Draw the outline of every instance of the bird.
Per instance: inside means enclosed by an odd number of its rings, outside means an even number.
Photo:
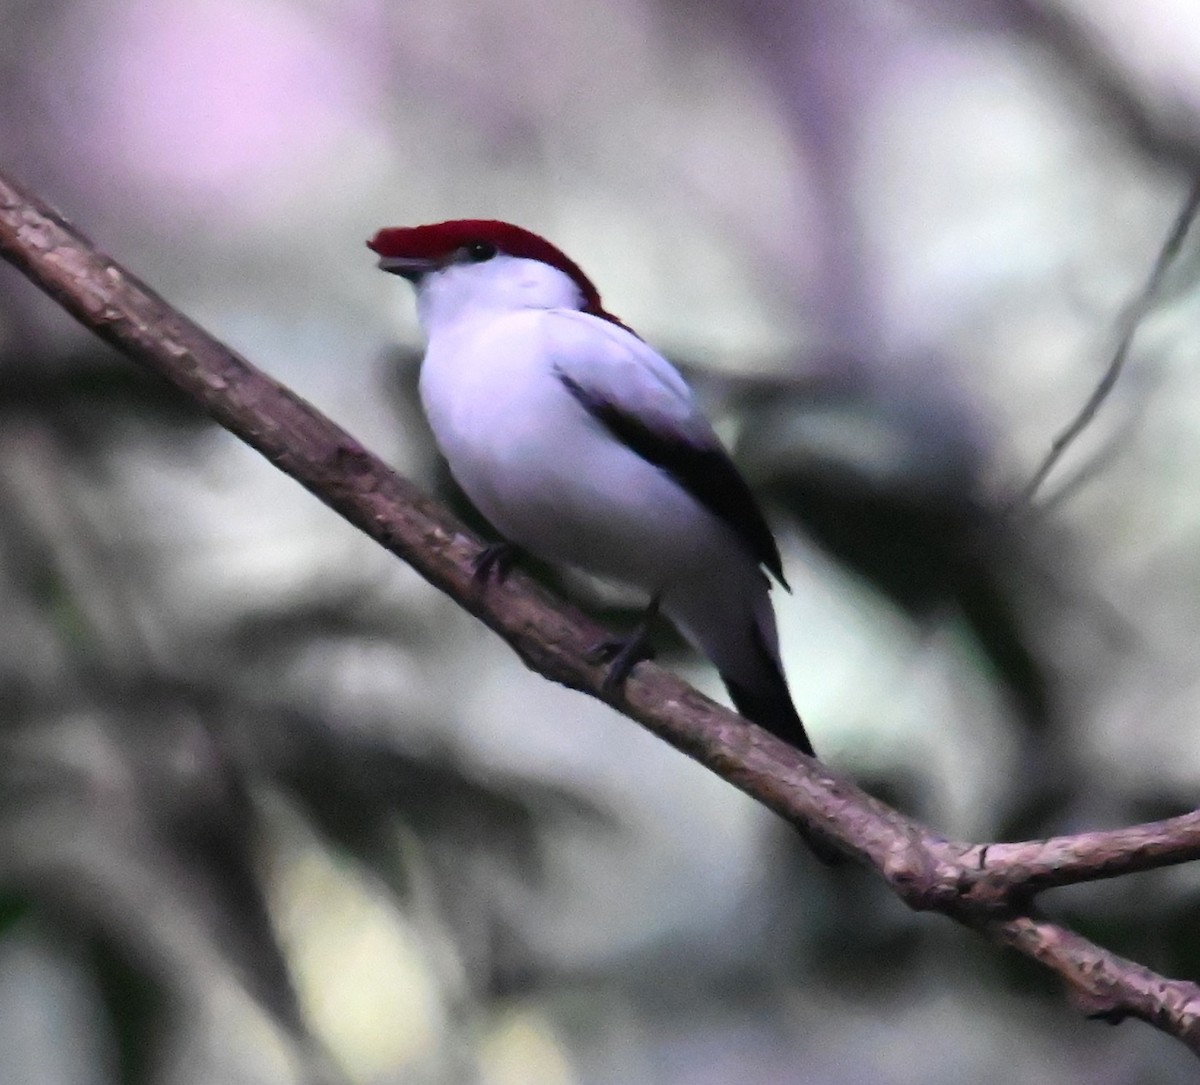
[[[476,559],[476,577],[484,586],[491,575],[503,576],[519,552],[634,588],[650,600],[633,637],[596,646],[596,655],[610,663],[604,686],[612,691],[649,655],[647,635],[660,612],[713,664],[739,714],[811,757],[815,751],[793,702],[781,661],[770,579],[788,589],[779,548],[760,506],[679,371],[603,305],[597,288],[576,262],[544,237],[509,222],[461,218],[427,225],[381,228],[368,243],[382,270],[408,280],[415,287],[417,316],[426,340],[418,393],[437,445],[459,487],[502,537]]]

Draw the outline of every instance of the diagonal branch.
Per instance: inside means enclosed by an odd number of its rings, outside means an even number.
[[[994,941],[1011,947],[1061,975],[1074,1002],[1091,1017],[1117,1024],[1129,1017],[1136,1017],[1183,1039],[1193,1051],[1197,1051],[1196,1032],[1200,1022],[1200,1002],[1195,984],[1165,978],[1142,966],[1101,949],[1077,933],[1032,914],[970,925]]]
[[[1031,912],[1030,897],[1040,889],[1197,858],[1198,814],[1130,829],[1021,844],[971,845],[947,841],[858,789],[852,783],[706,698],[669,672],[643,663],[622,690],[604,691],[602,669],[588,661],[588,649],[604,637],[596,624],[517,574],[481,593],[474,583],[472,561],[482,548],[458,521],[309,404],[221,344],[93,246],[56,212],[0,175],[0,254],[86,326],[141,365],[165,377],[230,430],[502,636],[528,666],[550,679],[605,701],[813,837],[824,839],[874,870],[913,908],[935,910],[1042,963],[1064,981],[1090,1011],[1112,1020],[1135,1016],[1178,1038],[1200,1055],[1200,986],[1160,977]]]

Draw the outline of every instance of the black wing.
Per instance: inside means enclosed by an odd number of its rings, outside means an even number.
[[[784,587],[788,587],[776,541],[752,492],[725,450],[718,443],[702,444],[680,432],[653,426],[627,411],[595,389],[588,388],[559,369],[558,378],[571,395],[618,440],[642,458],[667,474],[717,518],[731,528],[749,551]]]

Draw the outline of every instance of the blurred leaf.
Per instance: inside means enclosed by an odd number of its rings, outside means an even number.
[[[1166,975],[1200,983],[1200,893],[1193,891],[1169,903],[1160,927],[1163,942],[1162,959],[1157,965]]]
[[[154,1085],[173,1015],[179,1011],[169,987],[153,976],[151,970],[139,965],[124,947],[104,935],[97,934],[89,942],[89,955],[92,973],[111,1028],[117,1055],[118,1079],[122,1085]]]
[[[32,904],[30,898],[26,895],[9,891],[0,891],[0,938],[5,937],[11,930],[15,926],[28,916],[32,910]]]
[[[114,436],[120,436],[119,421],[134,418],[183,429],[215,427],[214,421],[168,381],[129,362],[125,357],[96,339],[68,354],[11,353],[0,358],[0,424],[8,417],[33,418],[71,435],[79,449],[93,454],[108,446]]]
[[[253,734],[245,737],[253,746],[258,772],[290,794],[329,840],[374,867],[400,877],[396,831],[399,824],[452,847],[485,848],[493,855],[501,854],[528,878],[539,875],[540,834],[565,819],[593,828],[610,822],[597,807],[566,790],[527,780],[482,780],[474,777],[446,751],[410,754],[384,738],[337,727],[317,717],[294,711],[275,715],[269,727],[260,715]]]
[[[982,503],[975,456],[967,451],[956,463],[954,445],[944,448],[944,460],[920,446],[921,433],[901,428],[899,419],[869,415],[869,403],[815,401],[796,395],[771,401],[747,416],[739,451],[748,476],[768,500],[789,514],[801,529],[831,557],[919,623],[950,613],[960,615],[986,664],[1011,697],[1021,720],[1036,732],[1048,726],[1054,711],[1047,663],[1031,635],[1030,619],[1015,588],[1021,546],[1000,511]],[[847,431],[833,440],[828,435],[840,427]],[[937,434],[928,436],[936,450]]]

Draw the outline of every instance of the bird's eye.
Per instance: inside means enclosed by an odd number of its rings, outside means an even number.
[[[463,248],[463,253],[467,261],[477,263],[487,261],[497,254],[497,249],[495,245],[486,241],[476,241],[466,244]]]

